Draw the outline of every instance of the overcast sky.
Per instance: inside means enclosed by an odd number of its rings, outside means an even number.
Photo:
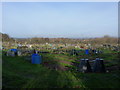
[[[118,3],[116,2],[65,2],[38,2],[18,2],[20,3],[14,2],[5,2],[1,5],[3,5],[2,10],[2,32],[5,33],[9,34],[12,37],[22,38],[31,37],[51,37],[49,38],[58,37],[67,37],[71,38],[96,37],[101,37],[105,35],[108,35],[116,37],[118,36]]]

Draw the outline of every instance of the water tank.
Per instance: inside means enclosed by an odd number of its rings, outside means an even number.
[[[89,54],[89,50],[87,48],[85,51],[85,54]]]
[[[94,62],[93,68],[93,72],[106,72],[104,64],[103,59],[97,58],[96,59]]]
[[[92,72],[91,65],[90,67],[89,60],[87,59],[82,59],[81,58],[80,63],[78,67],[78,71],[83,72],[87,72],[85,73],[89,72]]]
[[[21,56],[22,54],[19,50],[17,53],[18,56]]]
[[[13,51],[11,51],[11,56],[15,57],[13,56],[15,56],[15,52]]]
[[[36,54],[32,54],[32,59],[31,63],[34,64],[41,64],[41,62],[42,60],[40,55]]]

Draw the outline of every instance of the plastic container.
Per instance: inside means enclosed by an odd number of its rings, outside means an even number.
[[[96,58],[96,60],[94,62],[93,68],[93,72],[98,72],[99,73],[106,72],[104,64],[103,59]]]
[[[13,50],[11,53],[12,58],[13,57],[15,56],[15,52]]]
[[[89,54],[89,50],[87,48],[85,51],[85,54]]]
[[[32,59],[31,63],[34,64],[41,64],[41,62],[42,60],[40,55],[36,54],[32,54]]]
[[[87,59],[81,59],[80,63],[78,67],[78,71],[80,72],[84,72],[87,73],[88,72],[92,72],[91,65],[90,67],[89,60]]]
[[[21,56],[22,53],[19,51],[17,53],[18,56]]]

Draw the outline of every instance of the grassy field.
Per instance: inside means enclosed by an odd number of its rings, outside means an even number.
[[[30,64],[32,63],[28,60],[27,60],[25,56],[17,57],[19,56],[11,57],[5,56],[3,51],[2,62],[3,67],[2,70],[2,74],[3,88],[45,88],[90,88],[88,89],[97,88],[119,88],[119,80],[120,82],[119,72],[117,68],[119,59],[118,54],[114,54],[117,52],[109,51],[109,52],[107,51],[100,55],[86,55],[81,53],[80,55],[76,56],[71,56],[68,54],[41,54],[42,60],[42,64]],[[110,71],[106,73],[83,73],[77,72],[73,69],[74,70],[70,70],[66,69],[66,66],[70,66],[73,67],[71,63],[76,61],[74,60],[78,60],[82,58],[86,58],[86,57],[89,59],[94,59],[97,57],[102,57],[104,60],[106,68],[107,69]]]

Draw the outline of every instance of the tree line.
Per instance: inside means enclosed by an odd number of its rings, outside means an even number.
[[[15,39],[17,38],[12,38],[7,34],[0,33],[1,36],[2,34],[2,42],[18,43],[25,44],[23,43],[32,44],[42,44],[49,43],[60,44],[58,43],[67,44],[65,43],[72,44],[81,44],[79,43],[87,44],[85,43],[94,44],[118,44],[118,38],[114,37],[111,37],[107,35],[103,36],[105,37],[97,38],[91,38],[81,39],[77,39],[63,38],[35,38],[37,37],[33,38],[26,38],[22,39],[24,38],[21,38],[17,39],[19,38]]]

